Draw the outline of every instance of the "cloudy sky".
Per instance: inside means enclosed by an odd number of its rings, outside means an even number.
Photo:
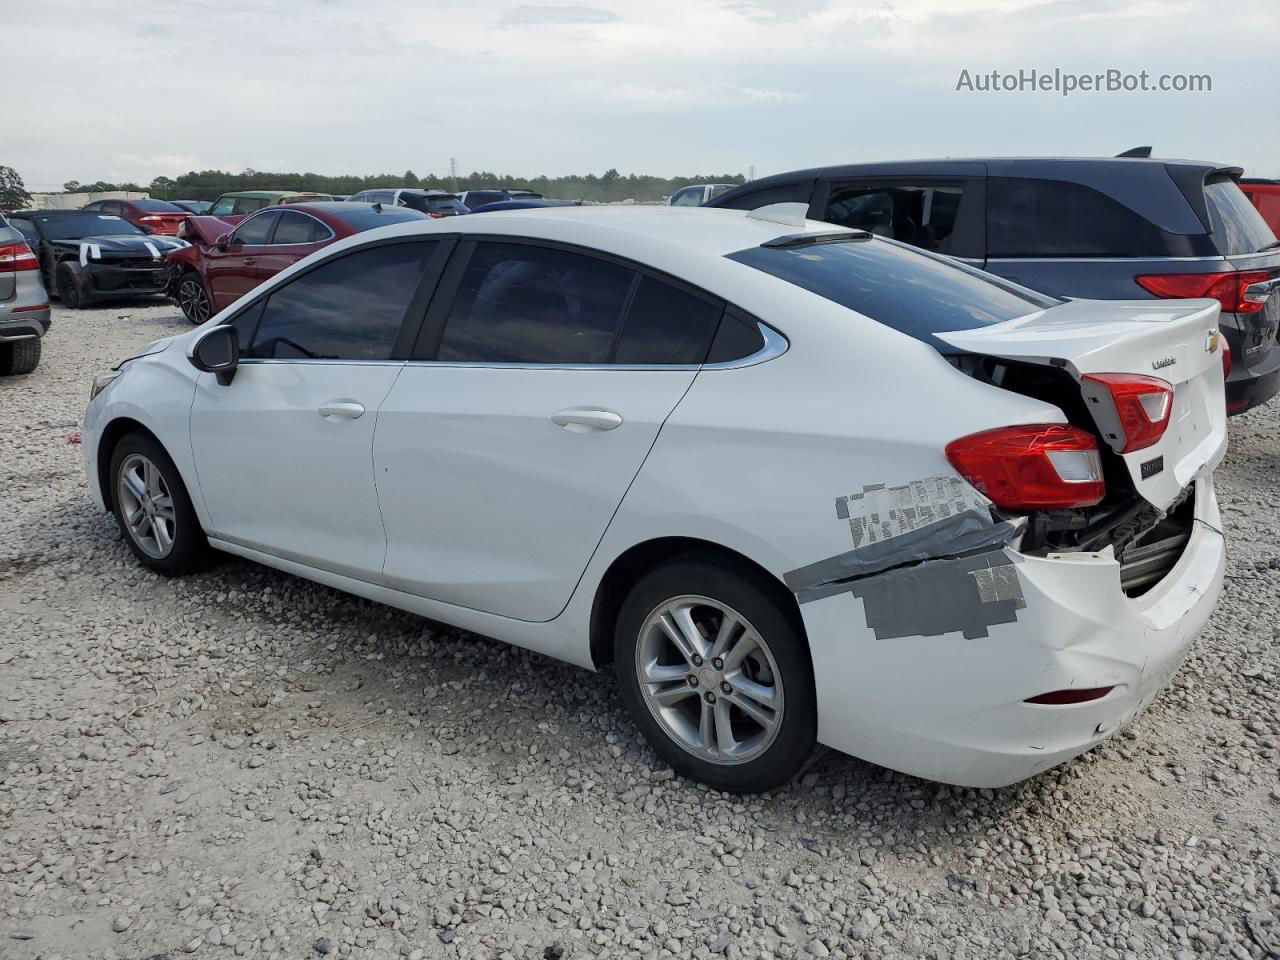
[[[664,175],[777,171],[839,161],[993,154],[1111,154],[1135,145],[1153,144],[1159,154],[1239,163],[1257,175],[1280,176],[1275,39],[1280,27],[1280,4],[1267,0],[1008,0],[428,0],[419,3],[361,0],[142,3],[0,0],[7,82],[0,112],[0,163],[16,167],[31,189],[57,188],[66,180],[138,180],[207,168],[354,173],[447,171],[451,156],[461,167],[524,175],[620,171]],[[1042,71],[1210,74],[1212,93],[957,93],[960,73]]]

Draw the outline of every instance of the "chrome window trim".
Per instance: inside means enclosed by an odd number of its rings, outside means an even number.
[[[1095,257],[1086,255],[1075,257],[1014,257],[988,258],[985,263],[1076,263],[1080,262],[1091,263],[1105,262],[1124,263],[1184,262],[1219,262],[1228,258],[1221,256],[1181,257],[1154,256],[1150,257]]]
[[[763,322],[757,321],[757,327],[765,341],[761,349],[745,357],[734,360],[703,364],[701,369],[710,370],[722,370],[743,368],[757,365],[766,362],[784,354],[789,347],[789,342],[782,334]]]
[[[280,247],[307,246],[317,243],[327,243],[336,238],[336,234],[329,225],[307,212],[294,209],[282,211],[280,215],[294,214],[306,217],[321,225],[327,231],[328,236],[322,239],[313,241],[282,244],[271,243],[263,245],[271,248]],[[278,222],[275,229],[278,229]]]

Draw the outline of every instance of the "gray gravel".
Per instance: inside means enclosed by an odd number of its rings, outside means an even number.
[[[58,309],[38,372],[0,382],[0,957],[16,960],[99,957],[577,957],[1263,957],[1268,939],[1280,950],[1280,654],[1277,483],[1280,478],[1280,402],[1232,422],[1232,453],[1218,477],[1232,547],[1225,599],[1175,683],[1131,729],[1085,757],[1013,789],[978,791],[941,787],[829,753],[795,785],[769,796],[732,799],[675,778],[639,740],[608,676],[597,676],[230,558],[198,576],[169,582],[143,570],[86,495],[75,436],[91,376],[137,345],[188,328],[173,307],[134,303],[73,312]]]

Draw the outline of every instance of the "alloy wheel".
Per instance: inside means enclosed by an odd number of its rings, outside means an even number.
[[[177,531],[174,501],[164,477],[158,467],[147,456],[133,452],[121,464],[117,486],[121,517],[132,540],[147,555],[160,560],[172,551]]]
[[[181,281],[178,290],[178,302],[185,316],[193,323],[198,325],[204,323],[210,317],[210,307],[207,296],[200,281],[194,277],[188,276]]]
[[[763,754],[772,744],[780,730],[784,708],[783,681],[767,641],[746,619],[730,607],[711,598],[689,595],[670,599],[657,606],[644,621],[635,651],[635,668],[643,701],[666,734],[685,750],[703,760],[719,764],[745,763]]]

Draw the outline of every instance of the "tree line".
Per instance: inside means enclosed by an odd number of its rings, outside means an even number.
[[[551,198],[603,202],[615,202],[625,200],[656,201],[691,183],[743,183],[746,179],[740,174],[700,175],[670,178],[635,174],[623,175],[613,168],[598,176],[594,174],[526,178],[486,171],[476,171],[455,178],[433,175],[417,176],[410,170],[402,174],[352,175],[330,176],[312,173],[272,173],[249,169],[237,174],[217,170],[193,171],[174,178],[157,177],[148,184],[68,181],[63,188],[68,192],[139,191],[160,199],[214,200],[222,193],[249,190],[286,190],[348,195],[379,187],[414,187],[454,192],[496,186],[527,189]]]

